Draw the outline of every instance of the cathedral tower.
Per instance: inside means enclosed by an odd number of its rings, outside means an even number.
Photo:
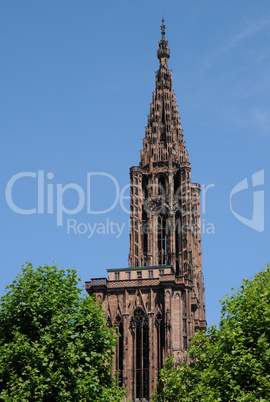
[[[200,212],[200,184],[192,183],[190,177],[191,169],[172,84],[172,72],[168,68],[170,53],[165,35],[165,25],[162,19],[161,31],[162,35],[157,53],[159,68],[156,73],[155,90],[153,94],[139,165],[130,169],[130,247],[128,268],[108,269],[108,278],[95,278],[85,284],[89,294],[96,294],[97,300],[101,300],[107,317],[107,325],[116,327],[120,334],[115,356],[115,369],[119,374],[118,381],[128,392],[127,399],[147,401],[156,387],[159,372],[167,355],[175,355],[176,363],[187,362],[187,356],[185,352],[196,329],[206,329],[201,251]]]

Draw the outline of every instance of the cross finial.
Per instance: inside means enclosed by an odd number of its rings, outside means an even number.
[[[164,17],[162,17],[162,25],[159,27],[161,27],[162,39],[165,39],[165,33],[166,27],[164,23]]]

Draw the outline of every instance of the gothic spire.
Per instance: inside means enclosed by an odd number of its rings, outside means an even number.
[[[183,137],[183,131],[181,127],[181,121],[179,115],[174,92],[172,88],[172,71],[168,69],[168,60],[170,56],[170,51],[168,48],[168,42],[165,38],[165,31],[166,27],[164,23],[164,18],[162,18],[161,33],[161,39],[159,42],[159,48],[157,52],[157,56],[159,60],[159,68],[155,75],[156,76],[155,85],[155,90],[150,108],[150,112],[143,142],[143,147],[141,154],[140,166],[144,167],[152,164],[172,165],[179,166],[183,163],[189,163],[189,159],[185,143]]]

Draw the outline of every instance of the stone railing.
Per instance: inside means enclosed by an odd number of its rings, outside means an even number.
[[[99,286],[103,286],[105,285],[106,287],[107,283],[107,278],[93,278],[95,279],[91,279],[91,281],[89,281],[85,282],[85,288],[88,289],[91,287]]]

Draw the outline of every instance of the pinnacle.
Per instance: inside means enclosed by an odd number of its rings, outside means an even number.
[[[157,52],[157,56],[160,62],[160,68],[162,67],[166,69],[167,69],[168,64],[168,60],[170,57],[170,51],[168,48],[168,41],[165,40],[165,33],[166,27],[164,23],[164,18],[162,18],[162,25],[160,26],[161,30],[162,37],[160,41],[159,42],[159,48]]]

